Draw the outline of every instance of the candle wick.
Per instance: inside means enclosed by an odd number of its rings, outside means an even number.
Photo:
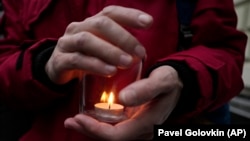
[[[112,104],[108,104],[108,107],[110,111],[111,105]]]

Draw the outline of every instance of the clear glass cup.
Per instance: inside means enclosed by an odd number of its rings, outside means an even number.
[[[128,118],[126,113],[125,111],[126,107],[119,102],[118,97],[120,91],[127,86],[132,83],[140,79],[141,75],[142,63],[142,61],[135,58],[133,63],[130,68],[124,69],[118,69],[117,73],[114,76],[110,77],[105,77],[91,74],[87,74],[83,77],[82,84],[82,97],[80,101],[80,112],[88,115],[100,121],[110,123],[115,123],[119,122]]]

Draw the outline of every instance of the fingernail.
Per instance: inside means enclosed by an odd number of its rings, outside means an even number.
[[[121,55],[120,58],[120,65],[125,66],[129,66],[132,62],[133,58],[131,56],[127,55]]]
[[[139,18],[139,22],[143,25],[141,26],[149,26],[147,25],[151,24],[152,20],[152,17],[148,15],[142,14],[140,16],[139,14],[138,20]]]
[[[134,50],[135,54],[141,58],[145,57],[146,52],[144,47],[140,45],[139,45],[137,46],[136,46]]]

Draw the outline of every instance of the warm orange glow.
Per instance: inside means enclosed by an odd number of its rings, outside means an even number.
[[[102,94],[100,101],[103,102],[107,102],[108,100],[108,95],[105,90]]]
[[[100,101],[106,103],[110,104],[110,105],[114,103],[114,93],[112,92],[110,92],[109,96],[106,91],[104,91],[101,96],[101,97]]]
[[[114,95],[112,91],[109,95],[108,100],[108,104],[111,105],[114,103]]]
[[[104,91],[101,96],[101,103],[97,103],[93,106],[95,106],[95,110],[98,114],[111,115],[121,115],[123,113],[124,107],[124,106],[117,103],[115,103],[115,96],[113,92],[108,93]]]

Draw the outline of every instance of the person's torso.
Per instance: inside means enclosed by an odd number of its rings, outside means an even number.
[[[46,38],[58,38],[63,35],[68,24],[75,21],[79,22],[84,20],[86,18],[94,15],[104,8],[105,6],[112,5],[119,5],[121,6],[139,9],[153,16],[154,22],[152,26],[148,29],[129,29],[129,32],[133,35],[145,46],[147,53],[147,59],[144,65],[143,74],[152,65],[161,59],[162,59],[176,51],[178,39],[178,23],[176,11],[176,5],[175,0],[129,0],[125,1],[115,0],[60,0],[56,1],[48,0],[35,1],[30,2],[23,0],[27,4],[23,8],[23,16],[22,21],[25,32],[27,35],[27,39],[38,40]],[[68,106],[63,107],[54,113],[40,118],[34,125],[32,129],[22,139],[22,141],[28,141],[53,140],[68,141],[72,140],[77,141],[77,140],[82,141],[84,137],[73,131],[70,131],[64,128],[63,123],[66,118],[77,114],[78,103],[73,101],[78,101],[76,96]]]

